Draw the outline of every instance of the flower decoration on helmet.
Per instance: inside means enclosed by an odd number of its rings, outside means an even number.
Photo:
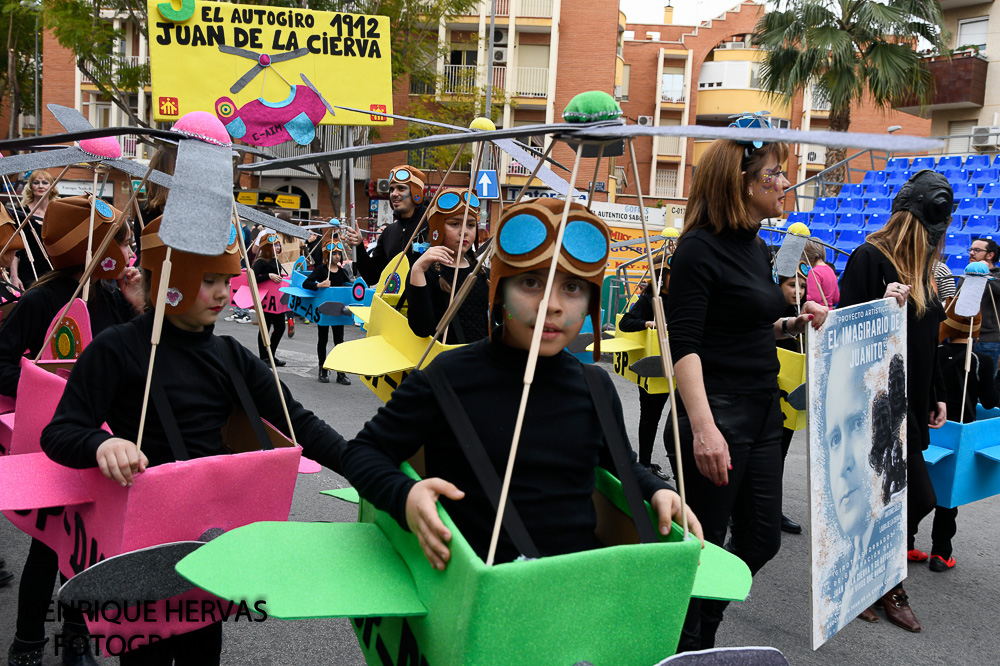
[[[428,212],[428,223],[430,234],[430,246],[438,246],[443,244],[445,231],[445,221],[449,218],[457,215],[464,216],[468,210],[468,219],[478,220],[480,201],[474,193],[470,194],[467,189],[457,188],[448,188],[438,192]]]

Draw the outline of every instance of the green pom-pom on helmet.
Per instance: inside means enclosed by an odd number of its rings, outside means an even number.
[[[602,91],[596,90],[581,93],[574,96],[566,107],[562,115],[564,120],[571,123],[582,122],[591,122],[603,120],[613,120],[618,118],[624,113],[616,100],[609,94]]]

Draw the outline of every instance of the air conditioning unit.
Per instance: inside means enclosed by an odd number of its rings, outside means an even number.
[[[505,47],[498,48],[493,48],[493,57],[492,59],[494,64],[506,64],[508,56],[508,49]]]
[[[990,126],[976,126],[972,128],[971,147],[981,151],[992,150],[997,146],[1000,141],[1000,127]]]
[[[746,44],[742,40],[737,42],[728,42],[724,45],[723,49],[742,49],[746,48]]]
[[[493,38],[494,46],[506,46],[508,43],[508,30],[502,29],[494,29]]]
[[[614,87],[613,96],[617,99],[621,99],[622,97],[622,86],[620,85],[615,85]]]
[[[388,195],[390,191],[390,179],[378,179],[376,185],[376,189],[378,194],[383,195]]]
[[[638,125],[643,126],[650,127],[648,126],[653,126],[654,122],[653,116],[647,116],[638,116]]]
[[[824,147],[812,146],[806,151],[806,162],[816,164],[825,164],[826,156],[826,150]]]

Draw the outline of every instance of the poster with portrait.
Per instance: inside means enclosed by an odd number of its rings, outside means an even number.
[[[815,650],[906,576],[906,346],[905,311],[891,298],[833,310],[821,330],[810,333],[807,344],[808,424],[807,428],[811,535],[811,583],[812,645]]]

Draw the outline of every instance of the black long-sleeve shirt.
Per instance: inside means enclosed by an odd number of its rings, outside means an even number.
[[[646,322],[654,320],[653,291],[651,286],[647,285],[643,292],[638,298],[631,308],[622,316],[618,323],[618,329],[624,332],[635,332],[643,330],[646,326]],[[664,294],[659,297],[663,300],[664,310],[666,314],[667,298]]]
[[[415,286],[408,282],[406,287],[407,313],[409,326],[413,333],[421,337],[431,336],[449,306],[450,294],[439,287],[442,277],[450,286],[454,275],[454,268],[431,266],[425,273],[426,286]],[[446,344],[460,344],[478,341],[489,335],[489,284],[486,272],[482,272],[449,327]],[[469,256],[470,266],[459,269],[456,292],[475,268],[475,257]]]
[[[324,281],[329,278],[330,282],[330,286],[342,286],[351,282],[353,278],[348,268],[338,266],[338,271],[331,273],[326,265],[321,262],[316,265],[309,275],[303,282],[303,288],[315,291],[318,290],[317,284]]]
[[[29,289],[21,296],[13,310],[0,323],[0,394],[16,398],[20,371],[20,360],[26,354],[33,359],[45,343],[45,335],[52,322],[71,297],[79,281],[69,276],[62,276]],[[99,281],[92,285],[88,307],[91,329],[94,336],[109,327],[129,321],[136,313],[113,281]]]
[[[593,532],[597,520],[592,500],[595,465],[614,469],[583,374],[583,366],[565,350],[554,357],[540,357],[531,390],[510,488],[511,499],[542,556],[575,552],[599,546]],[[466,492],[460,501],[440,500],[475,552],[485,559],[496,514],[466,459],[423,372],[413,371],[346,449],[343,458],[344,474],[364,498],[391,514],[405,530],[405,500],[414,482],[397,467],[424,446],[426,477],[442,477]],[[440,354],[433,362],[445,373],[477,432],[499,478],[503,478],[521,396],[527,352],[506,346],[500,328],[488,339]],[[644,497],[649,500],[657,490],[670,487],[649,473],[631,452],[631,462]],[[602,377],[624,442],[628,442],[620,401],[609,377]],[[502,530],[496,561],[511,561],[519,555],[506,533]]]
[[[275,274],[280,276],[285,273],[280,263],[277,258],[268,259],[258,258],[252,265],[252,269],[259,284],[270,279],[270,274]]]
[[[786,305],[783,293],[774,282],[766,246],[755,234],[728,232],[716,235],[705,229],[697,229],[682,236],[672,259],[668,315],[669,339],[675,363],[689,354],[697,354],[701,360],[705,388],[708,393],[735,393],[746,394],[777,390],[778,363],[773,325],[781,316]]]
[[[995,369],[992,359],[987,355],[973,352],[968,380],[965,377],[966,344],[945,343],[939,346],[938,356],[948,400],[946,402],[949,420],[958,422],[961,416],[964,423],[974,422],[976,418],[976,404],[981,403],[985,409],[992,409],[1000,403],[1000,396],[995,385]],[[964,418],[962,412],[963,386],[965,395]]]
[[[412,247],[405,247],[418,223],[422,218],[427,204],[418,204],[410,217],[404,218],[396,217],[393,223],[387,225],[370,256],[365,250],[363,246],[358,247],[357,257],[358,271],[368,285],[376,285],[382,272],[389,264],[390,260],[405,249],[411,266],[419,256],[412,252]],[[420,241],[419,237],[415,240]]]
[[[946,393],[937,358],[939,325],[944,318],[944,310],[928,284],[927,300],[928,306],[923,316],[918,317],[912,301],[907,303],[907,390],[909,423],[907,433],[909,453],[924,451],[929,444],[928,418],[936,402],[946,402]],[[901,282],[897,272],[888,258],[874,245],[864,243],[852,252],[840,281],[840,308],[883,298],[889,282]]]
[[[136,442],[151,345],[153,313],[149,312],[124,325],[112,327],[94,339],[76,362],[54,416],[40,437],[42,449],[56,462],[74,468],[95,468],[97,447],[112,436]],[[222,430],[239,400],[213,334],[214,325],[201,332],[189,332],[176,328],[165,318],[154,366],[153,381],[163,388],[191,458],[223,454]],[[305,455],[338,472],[341,454],[345,441],[337,432],[292,398],[286,386],[281,385],[295,431]],[[287,427],[272,372],[232,337],[222,336],[221,343],[229,346],[261,417],[287,435]],[[155,406],[149,404],[142,449],[152,465],[175,461]],[[100,429],[106,421],[114,435]]]

